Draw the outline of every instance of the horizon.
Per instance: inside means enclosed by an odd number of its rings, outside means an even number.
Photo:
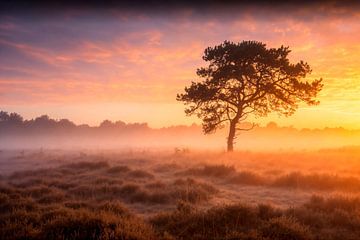
[[[168,128],[185,127],[191,127],[195,126],[201,128],[201,123],[194,122],[190,124],[184,124],[170,125],[158,127],[151,126],[148,122],[144,121],[132,122],[123,121],[122,119],[118,119],[112,120],[108,119],[104,119],[97,124],[96,125],[92,125],[85,123],[80,122],[76,122],[71,119],[62,117],[55,118],[45,113],[36,116],[31,118],[25,118],[22,114],[15,112],[7,111],[3,109],[0,109],[0,112],[4,112],[9,114],[13,113],[18,114],[22,117],[24,122],[27,121],[33,121],[41,117],[45,116],[49,118],[49,120],[53,120],[57,122],[63,120],[67,120],[74,124],[78,127],[83,125],[93,128],[100,127],[103,122],[109,121],[113,124],[118,123],[116,122],[121,122],[127,125],[136,124],[145,124],[149,129],[159,130]],[[341,126],[333,127],[325,126],[322,128],[311,128],[305,127],[301,128],[291,125],[281,125],[274,121],[267,122],[263,122],[255,127],[258,128],[283,128],[294,129],[298,131],[305,130],[319,130],[321,131],[330,129],[330,130],[334,129],[338,130],[339,129],[347,131],[360,131],[360,128],[355,128],[351,129],[349,128],[345,128]],[[252,124],[248,121],[244,121],[243,124]]]
[[[28,120],[24,119],[19,114],[0,111],[0,151],[15,149],[42,149],[73,150],[86,149],[90,151],[94,149],[123,150],[142,150],[169,151],[173,150],[180,151],[184,150],[199,151],[224,151],[224,141],[227,137],[227,126],[210,135],[205,135],[201,125],[176,125],[158,128],[154,128],[143,122],[128,123],[121,121],[113,122],[105,119],[100,125],[94,126],[73,123],[70,119],[53,119],[46,115],[42,115],[37,118]],[[237,151],[265,152],[288,151],[298,151],[302,152],[326,149],[359,149],[357,144],[360,140],[360,129],[330,128],[314,129],[304,128],[300,129],[292,126],[279,126],[274,122],[270,122],[263,126],[256,126],[252,131],[241,133],[237,147]],[[238,125],[242,128],[247,128],[253,124],[245,121]]]

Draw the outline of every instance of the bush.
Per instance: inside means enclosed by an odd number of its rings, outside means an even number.
[[[65,165],[62,166],[62,168],[69,169],[87,170],[96,170],[104,168],[108,168],[110,167],[108,163],[109,162],[103,161],[96,161],[92,162],[88,161],[83,161],[79,162]]]
[[[146,171],[140,170],[133,170],[128,173],[128,177],[135,178],[150,178],[150,179],[154,178],[154,175]]]
[[[55,219],[44,226],[39,234],[41,239],[96,239],[117,239],[121,240],[125,239],[138,240],[148,240],[155,239],[155,235],[152,229],[139,219],[124,217],[117,217],[108,213],[95,214],[90,212],[77,211],[72,213],[68,216]]]
[[[282,217],[272,218],[261,227],[261,232],[263,237],[274,240],[307,240],[314,239],[308,228],[304,226],[299,223],[293,218],[286,217],[284,216],[280,216]]]
[[[306,189],[331,190],[337,190],[335,189],[350,191],[360,191],[360,179],[353,177],[340,177],[336,175],[322,174],[308,174],[306,175],[299,172],[292,172],[290,173],[276,178],[271,185],[277,187],[295,188]]]
[[[244,236],[248,234],[248,230],[251,226],[255,226],[260,223],[257,218],[255,209],[240,204],[221,207],[215,207],[205,211],[201,211],[195,210],[188,205],[181,202],[181,204],[175,212],[171,213],[165,213],[159,214],[150,220],[157,230],[161,233],[167,232],[179,239],[231,239],[228,237],[245,233]]]
[[[169,187],[171,192],[170,193],[172,197],[176,200],[180,200],[187,201],[191,203],[198,203],[209,200],[212,196],[214,194],[218,193],[218,190],[214,187],[206,183],[199,182],[193,179],[189,178],[185,179],[178,179],[173,182],[172,186]]]
[[[201,176],[213,177],[220,178],[227,177],[232,175],[236,173],[236,169],[232,166],[218,165],[206,165],[201,168],[195,168],[189,169],[184,173],[187,174]]]
[[[124,173],[130,171],[130,168],[126,166],[116,166],[109,168],[107,171],[107,173],[114,174]]]
[[[266,183],[266,179],[265,179],[257,174],[247,171],[243,171],[238,173],[237,173],[232,177],[229,178],[228,182],[232,183],[250,185],[263,185]]]

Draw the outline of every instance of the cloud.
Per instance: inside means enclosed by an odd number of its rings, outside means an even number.
[[[302,7],[296,8],[291,5],[262,6],[247,5],[238,12],[236,7],[230,11],[222,12],[226,5],[216,12],[214,8],[205,8],[201,13],[201,8],[196,6],[185,7],[157,14],[147,11],[116,9],[105,9],[97,13],[90,9],[72,9],[52,15],[12,14],[0,15],[0,102],[10,104],[42,103],[40,102],[69,104],[73,102],[83,103],[100,102],[124,102],[143,103],[147,102],[174,103],[176,93],[181,92],[184,86],[197,79],[195,70],[205,64],[201,58],[204,49],[224,41],[260,40],[272,47],[287,45],[292,49],[291,57],[292,61],[305,60],[312,66],[313,72],[310,78],[324,77],[325,87],[320,97],[322,104],[336,108],[342,108],[349,112],[356,110],[354,102],[360,103],[357,94],[360,84],[360,61],[358,57],[360,53],[360,20],[356,9],[334,1],[330,3],[306,4]]]

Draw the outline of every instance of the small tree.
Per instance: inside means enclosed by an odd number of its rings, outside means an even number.
[[[226,122],[229,124],[229,132],[227,142],[227,150],[232,152],[236,130],[250,130],[239,128],[239,124],[251,114],[258,116],[264,116],[273,111],[286,116],[292,115],[298,107],[298,103],[302,101],[309,105],[316,105],[320,102],[315,99],[322,87],[322,79],[311,81],[300,81],[311,72],[310,66],[305,62],[301,61],[295,64],[290,63],[288,57],[290,51],[288,47],[272,48],[266,48],[265,44],[255,41],[244,41],[240,43],[226,41],[218,46],[205,48],[203,59],[210,64],[197,70],[197,75],[205,80],[198,82],[193,82],[189,87],[185,87],[185,93],[177,95],[177,100],[182,101],[189,107],[184,110],[187,115],[197,115],[202,121],[203,130],[205,134],[214,133],[216,129],[224,127]]]

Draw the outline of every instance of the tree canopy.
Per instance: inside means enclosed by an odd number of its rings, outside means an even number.
[[[303,80],[311,71],[310,65],[303,61],[296,63],[290,63],[288,56],[290,52],[289,47],[267,48],[265,43],[254,41],[244,41],[237,43],[227,41],[214,47],[209,47],[204,50],[203,60],[209,63],[206,67],[198,68],[197,74],[203,81],[191,83],[190,87],[185,87],[185,93],[177,94],[177,100],[182,101],[188,106],[185,110],[186,115],[197,115],[202,121],[203,130],[205,134],[214,133],[216,129],[224,127],[227,122],[229,124],[228,151],[233,151],[233,142],[237,130],[247,130],[239,128],[239,124],[251,114],[258,116],[266,116],[271,112],[277,112],[281,115],[289,116],[293,114],[298,107],[299,102],[304,102],[309,105],[315,105],[320,102],[315,98],[323,86],[322,79],[310,81]]]

